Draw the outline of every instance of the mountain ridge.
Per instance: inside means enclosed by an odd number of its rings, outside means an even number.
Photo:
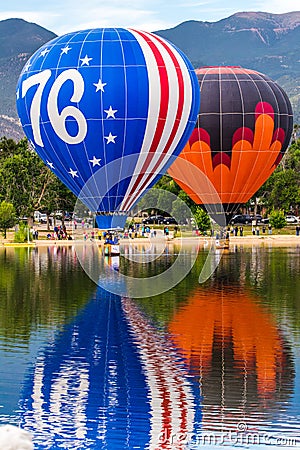
[[[291,101],[294,110],[295,122],[300,123],[300,10],[282,14],[276,14],[265,12],[252,12],[242,11],[215,22],[192,20],[183,22],[169,29],[155,31],[154,33],[167,39],[184,52],[193,64],[194,68],[211,65],[237,65],[264,73],[279,83],[286,91]],[[0,21],[0,71],[1,75],[0,94],[0,136],[6,135],[16,140],[21,139],[24,135],[19,123],[15,103],[15,89],[19,75],[26,61],[40,46],[56,37],[56,34],[34,23],[12,18]]]

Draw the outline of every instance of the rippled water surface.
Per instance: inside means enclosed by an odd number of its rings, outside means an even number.
[[[79,264],[75,249],[71,247],[20,249],[6,248],[0,250],[0,422],[20,425],[34,435],[35,449],[189,449],[225,447],[250,448],[300,448],[300,247],[289,248],[239,247],[223,255],[216,271],[203,285],[197,281],[207,253],[202,249],[188,276],[170,290],[152,297],[135,298],[106,291],[92,282]],[[122,256],[119,262],[107,260],[105,276],[114,280],[120,272],[146,277],[166,270],[176,261],[177,249],[172,247],[154,261],[129,261]],[[191,248],[186,248],[186,262],[190,262]]]

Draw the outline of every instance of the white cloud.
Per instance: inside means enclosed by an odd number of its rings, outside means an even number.
[[[259,0],[247,0],[243,2],[239,0],[229,0],[225,3],[220,0],[180,0],[179,4],[171,0],[79,0],[52,0],[51,3],[38,0],[10,0],[10,11],[1,11],[5,6],[3,2],[0,6],[0,20],[11,18],[22,18],[30,22],[36,23],[60,35],[65,33],[82,29],[102,27],[130,27],[150,31],[170,28],[188,20],[216,21],[227,17],[239,11],[262,11],[280,13],[299,10],[298,0]]]
[[[92,7],[83,10],[76,8],[71,11],[67,22],[64,21],[62,16],[53,21],[53,25],[57,34],[63,34],[67,32],[83,29],[102,27],[129,27],[136,28],[148,31],[154,31],[163,28],[168,28],[173,24],[162,19],[160,15],[149,9],[138,8],[134,9],[131,4],[127,6],[126,3],[122,3],[121,6],[116,7],[116,1],[104,8],[100,7]]]
[[[31,22],[35,23],[39,25],[43,25],[43,23],[53,20],[54,22],[58,15],[58,14],[52,12],[34,11],[33,11],[11,10],[13,11],[0,11],[0,20],[3,20],[13,18],[21,18],[29,22]]]
[[[262,11],[276,13],[284,13],[288,12],[299,11],[300,9],[299,1],[297,0],[268,0],[266,1],[261,1],[259,10]]]

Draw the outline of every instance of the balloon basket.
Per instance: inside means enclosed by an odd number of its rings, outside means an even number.
[[[217,239],[215,243],[215,248],[218,249],[229,250],[230,244],[229,245],[229,240],[227,239]]]
[[[119,256],[120,254],[120,245],[118,244],[104,244],[104,255],[107,256]]]

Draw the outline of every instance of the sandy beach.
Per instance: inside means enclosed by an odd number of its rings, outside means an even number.
[[[255,236],[251,235],[241,236],[234,236],[230,237],[230,248],[237,246],[270,246],[287,247],[300,245],[300,236],[290,235],[273,234],[271,235],[265,235]],[[83,239],[77,238],[72,240],[44,239],[40,239],[29,242],[19,243],[15,243],[10,239],[6,239],[1,238],[0,245],[3,247],[29,247],[52,246],[71,246],[85,243]],[[199,236],[193,237],[181,237],[166,239],[166,243],[170,244],[187,245],[195,245],[206,247],[209,243],[209,246],[215,242],[215,239],[209,237]],[[124,239],[120,239],[120,245],[125,245],[129,243],[133,243],[138,244],[155,243],[155,238],[144,238]],[[104,241],[95,239],[94,243],[101,246],[104,245]]]

